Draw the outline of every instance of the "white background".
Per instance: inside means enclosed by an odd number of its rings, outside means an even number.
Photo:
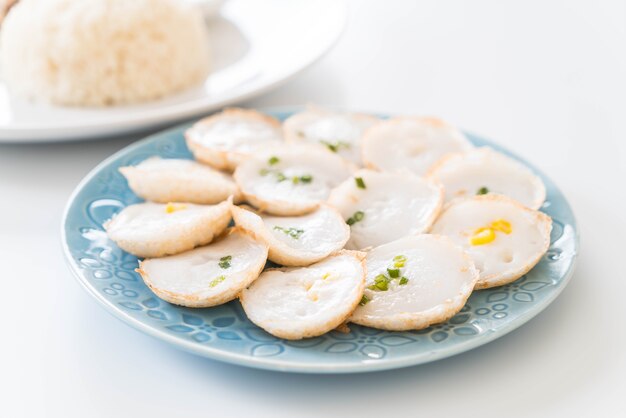
[[[471,352],[431,364],[396,371],[350,376],[315,376],[280,374],[222,364],[187,354],[140,333],[112,317],[82,290],[65,267],[59,244],[61,212],[72,189],[95,164],[135,139],[128,138],[86,143],[0,147],[0,325],[0,415],[8,417],[35,416],[72,417],[138,416],[161,417],[223,417],[426,416],[537,417],[626,416],[626,186],[626,2],[601,1],[418,1],[352,1],[348,27],[340,43],[329,55],[294,81],[248,105],[281,105],[311,102],[357,109],[437,115],[499,142],[536,164],[553,178],[571,202],[580,224],[582,248],[576,273],[566,290],[546,311],[515,332]]]

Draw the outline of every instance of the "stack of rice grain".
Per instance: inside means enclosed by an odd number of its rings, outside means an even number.
[[[3,78],[13,94],[33,100],[72,106],[99,106],[127,104],[153,100],[188,88],[203,81],[210,70],[210,48],[205,23],[199,10],[180,0],[20,0],[10,11],[2,25],[1,46]]]

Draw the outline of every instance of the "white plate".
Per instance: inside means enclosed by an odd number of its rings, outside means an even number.
[[[330,49],[341,33],[346,19],[345,3],[337,0],[230,0],[224,7],[221,16],[209,23],[213,41],[215,68],[203,85],[164,99],[137,105],[105,108],[72,108],[28,103],[10,96],[4,84],[0,80],[0,142],[46,142],[89,139],[119,134],[167,124],[177,120],[193,117],[235,102],[258,95],[286,81],[313,63]]]

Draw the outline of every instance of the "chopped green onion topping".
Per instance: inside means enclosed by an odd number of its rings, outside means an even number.
[[[393,258],[395,268],[401,268],[405,266],[406,258],[406,257],[402,255],[398,255]]]
[[[272,169],[263,168],[259,172],[260,176],[265,176],[271,173],[273,174],[278,182],[286,181],[288,178],[283,172]],[[313,176],[309,174],[306,174],[301,176],[294,176],[289,178],[293,184],[306,183],[311,183],[313,180]]]
[[[225,280],[226,278],[226,277],[222,275],[213,280],[209,283],[209,287],[213,288]]]
[[[400,270],[398,269],[393,269],[387,268],[387,272],[388,272],[390,278],[396,278],[400,277]]]
[[[388,282],[386,281],[381,281],[374,284],[375,290],[386,291],[388,290]]]
[[[382,274],[378,274],[374,279],[374,284],[368,286],[368,289],[378,291],[387,291],[390,280],[388,277]]]
[[[288,178],[283,172],[272,169],[262,168],[259,172],[260,176],[265,176],[271,173],[275,175],[277,181],[280,182],[287,180]],[[314,177],[309,174],[307,174],[300,176],[292,176],[290,179],[293,184],[304,183],[311,183]],[[268,164],[271,166],[278,164],[281,160],[275,156],[271,156],[268,160]]]
[[[399,285],[405,285],[408,283],[409,279],[404,276],[401,276],[401,271],[398,267],[404,267],[404,263],[406,262],[407,258],[402,255],[398,255],[393,258],[394,266],[397,268],[392,268],[388,267],[387,270],[388,276],[384,274],[378,274],[374,279],[374,283],[368,286],[367,288],[374,291],[387,291],[389,287],[389,283],[394,280],[398,280]],[[403,264],[400,266],[397,264]]]
[[[301,235],[305,232],[303,229],[294,228],[292,227],[286,228],[279,226],[274,226],[274,230],[280,231],[294,239],[299,239]]]
[[[358,211],[354,213],[352,217],[348,218],[346,221],[347,224],[351,226],[360,221],[363,220],[364,216],[364,212],[360,211]]]
[[[338,144],[334,144],[330,142],[321,140],[321,143],[327,146],[329,150],[336,153],[338,150]]]
[[[359,303],[360,306],[364,306],[371,300],[365,295],[363,295]]]
[[[334,143],[329,141],[323,140],[321,140],[320,143],[324,144],[329,150],[336,153],[337,152],[342,148],[348,149],[350,148],[350,144],[346,142],[340,141],[334,142]]]
[[[384,282],[388,282],[389,280],[384,274],[380,274],[376,276],[374,280],[375,280],[375,283]]]
[[[227,269],[231,267],[231,264],[232,256],[230,255],[222,257],[221,256],[219,263],[218,263],[220,268],[225,269]]]
[[[366,186],[364,181],[363,178],[359,177],[355,177],[355,181],[358,188],[365,189],[366,189]]]
[[[484,187],[479,188],[476,194],[479,195],[484,195],[489,193],[489,189],[487,187],[483,186]]]
[[[325,141],[320,141],[323,143],[328,147],[331,151],[336,153],[338,150],[338,146],[335,144],[330,143]]]
[[[292,178],[292,182],[293,184],[306,183],[311,183],[313,179],[312,175],[306,174],[299,177],[297,176],[293,176]]]
[[[278,157],[274,156],[273,156],[269,158],[268,163],[270,165],[274,165],[280,162],[280,159]]]

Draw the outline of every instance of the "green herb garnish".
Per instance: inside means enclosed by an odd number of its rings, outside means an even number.
[[[374,279],[374,284],[368,286],[368,289],[378,291],[387,291],[390,280],[388,277],[382,274],[378,274]]]
[[[311,175],[305,174],[307,175],[297,176],[293,176],[292,179],[292,183],[295,184],[303,183],[307,184],[312,182],[313,178]]]
[[[384,281],[382,281],[377,283],[376,283],[368,287],[370,290],[383,291],[387,291],[388,289],[388,282]]]
[[[222,275],[213,280],[209,283],[209,287],[213,288],[225,280],[226,278],[226,277]]]
[[[375,280],[376,283],[381,282],[388,282],[389,280],[384,274],[380,274],[376,276],[374,280]]]
[[[355,177],[355,181],[358,188],[365,189],[366,189],[366,186],[364,181],[363,178],[359,177]]]
[[[329,150],[336,153],[338,150],[338,144],[333,144],[327,141],[319,141],[322,143],[327,146]]]
[[[227,269],[231,267],[231,264],[232,256],[230,255],[222,257],[221,256],[219,263],[218,262],[219,267],[223,269]]]
[[[324,144],[329,150],[336,153],[337,152],[342,148],[348,149],[350,148],[350,144],[346,142],[340,141],[334,142],[334,143],[329,141],[323,140],[321,140],[320,143]]]
[[[479,195],[484,195],[489,193],[489,189],[487,187],[483,186],[484,187],[479,188],[476,194]]]
[[[274,230],[280,231],[294,239],[299,239],[301,235],[305,232],[303,229],[293,228],[294,227],[284,228],[280,226],[274,226]]]
[[[293,176],[289,178],[282,172],[272,169],[263,168],[259,172],[261,176],[265,176],[271,173],[275,176],[277,182],[282,182],[290,178],[293,184],[306,183],[311,183],[313,180],[313,176],[309,174],[301,175],[303,176]]]
[[[358,211],[354,213],[353,216],[348,219],[347,219],[346,223],[351,226],[360,221],[363,220],[364,216],[364,212],[362,211]]]
[[[280,162],[280,159],[278,157],[274,156],[273,156],[269,158],[268,163],[270,165],[274,165]]]
[[[313,180],[313,176],[309,174],[298,176],[287,177],[284,173],[275,169],[262,168],[259,172],[260,176],[265,176],[269,174],[273,174],[278,182],[282,182],[290,178],[293,184],[306,183],[311,183]],[[281,160],[275,156],[271,156],[268,160],[268,164],[271,166],[278,164]]]
[[[388,272],[390,278],[396,278],[400,277],[400,270],[398,269],[393,269],[387,268],[387,272]]]
[[[408,283],[409,279],[404,276],[401,276],[401,271],[399,267],[404,267],[404,263],[406,262],[407,258],[402,255],[398,255],[393,258],[395,268],[387,268],[388,277],[384,274],[378,274],[374,279],[374,283],[368,286],[367,288],[374,291],[387,291],[389,287],[389,283],[393,280],[398,280],[400,285],[405,285]],[[398,264],[402,264],[402,266],[398,266]]]
[[[406,257],[402,255],[398,255],[393,258],[395,268],[401,268],[405,266],[406,258]]]
[[[406,262],[406,257],[402,255],[398,255],[393,258],[393,264],[394,268],[387,267],[387,273],[389,276],[383,275],[385,274],[380,274],[374,278],[374,283],[366,287],[370,290],[379,291],[385,291],[389,289],[389,283],[393,280],[398,280],[398,285],[403,286],[409,282],[409,279],[401,275],[400,267],[404,267],[404,263]]]
[[[360,306],[364,306],[371,300],[365,295],[363,295],[359,303]]]

